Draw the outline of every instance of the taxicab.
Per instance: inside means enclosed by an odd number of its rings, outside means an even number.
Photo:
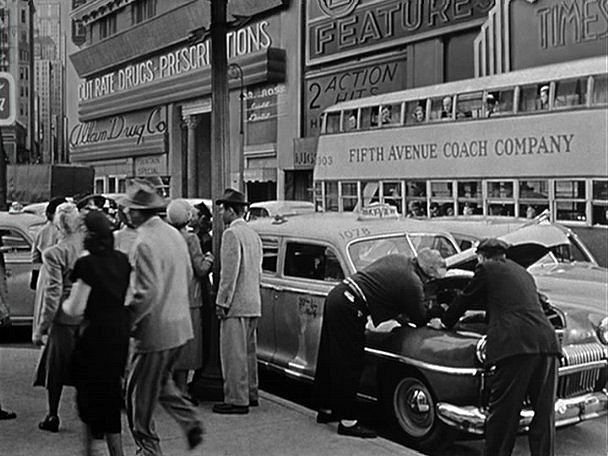
[[[10,321],[12,325],[29,325],[32,321],[35,292],[29,288],[32,267],[31,256],[31,247],[37,233],[44,225],[46,219],[37,215],[29,213],[18,213],[0,212],[0,250],[4,256],[7,287],[7,302],[10,313]]]
[[[392,213],[390,209],[376,207],[359,213],[313,213],[273,219],[259,219],[250,223],[261,237],[263,246],[262,313],[258,328],[258,360],[260,365],[308,383],[314,379],[324,302],[329,290],[344,278],[384,255],[399,253],[414,257],[420,248],[428,246],[437,249],[457,267],[445,281],[430,283],[426,290],[429,302],[441,300],[456,288],[463,288],[473,274],[465,268],[473,258],[464,261],[452,235],[425,221],[401,218]],[[406,322],[391,321],[376,327],[368,323],[366,334],[366,363],[358,394],[363,398],[378,401],[408,444],[422,448],[435,448],[448,443],[461,431],[481,435],[485,418],[484,409],[491,366],[485,366],[483,354],[485,326],[476,316],[465,315],[452,330],[427,327],[416,328]],[[561,361],[557,423],[561,425],[589,419],[606,413],[606,391],[608,347],[608,321],[605,314],[577,307],[571,296],[558,296],[549,290],[547,311],[563,343],[564,357]],[[530,264],[548,252],[548,247],[535,244],[530,253],[523,245],[521,261]],[[522,430],[530,418],[529,411],[522,412]],[[602,297],[576,296],[577,301]],[[570,295],[580,292],[578,287]]]

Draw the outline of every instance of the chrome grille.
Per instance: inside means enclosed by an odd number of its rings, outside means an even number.
[[[608,357],[608,350],[604,347],[598,344],[579,344],[562,348],[563,356],[560,362],[560,368],[573,367],[579,367],[573,371],[571,369],[565,374],[561,374],[558,381],[557,394],[557,398],[567,398],[594,391],[601,376],[602,371],[606,367],[596,363],[606,360]]]

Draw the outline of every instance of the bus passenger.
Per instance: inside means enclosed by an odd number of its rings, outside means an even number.
[[[383,106],[381,110],[380,117],[382,125],[384,125],[392,123],[392,107],[389,105],[385,105],[387,106]]]
[[[441,215],[440,212],[438,203],[434,202],[430,204],[430,214],[429,214],[431,218],[434,217],[438,217]]]
[[[419,202],[415,201],[410,201],[408,205],[408,210],[407,217],[420,217],[424,216],[424,214],[420,207]]]
[[[529,219],[533,219],[536,217],[537,213],[536,209],[531,205],[528,205],[526,209],[526,218]]]
[[[357,128],[357,112],[354,110],[348,114],[347,124],[346,125],[346,130],[349,131],[356,130]]]
[[[489,93],[486,98],[486,117],[490,117],[497,114],[499,110],[499,107],[498,102],[496,98],[493,94]]]
[[[549,107],[549,87],[548,85],[544,85],[540,88],[539,93],[539,97],[536,101],[536,110],[547,110]]]
[[[450,96],[445,96],[442,101],[442,105],[441,118],[444,119],[451,119],[452,117],[452,100]]]
[[[422,105],[418,105],[415,109],[413,116],[416,123],[423,123],[425,120],[425,110],[423,106]]]

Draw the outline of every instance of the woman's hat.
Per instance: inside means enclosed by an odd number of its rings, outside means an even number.
[[[225,203],[241,205],[247,205],[250,203],[245,200],[244,194],[238,191],[231,188],[229,188],[224,191],[222,198],[216,200],[216,204],[221,204]]]
[[[118,199],[118,203],[122,206],[132,209],[161,209],[166,207],[167,203],[164,198],[159,195],[151,184],[144,180],[138,179],[134,179],[128,187],[127,185],[126,195]]]
[[[175,226],[182,226],[187,224],[192,218],[194,209],[192,205],[187,201],[183,199],[175,199],[168,204],[166,212],[167,220],[169,223]]]
[[[84,220],[85,226],[88,232],[93,233],[100,236],[112,236],[112,229],[110,221],[106,215],[101,211],[90,211],[85,215]]]

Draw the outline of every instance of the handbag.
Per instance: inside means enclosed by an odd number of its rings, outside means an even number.
[[[39,270],[37,269],[32,269],[31,274],[30,282],[29,286],[31,288],[29,289],[36,290],[38,278],[39,276]]]

